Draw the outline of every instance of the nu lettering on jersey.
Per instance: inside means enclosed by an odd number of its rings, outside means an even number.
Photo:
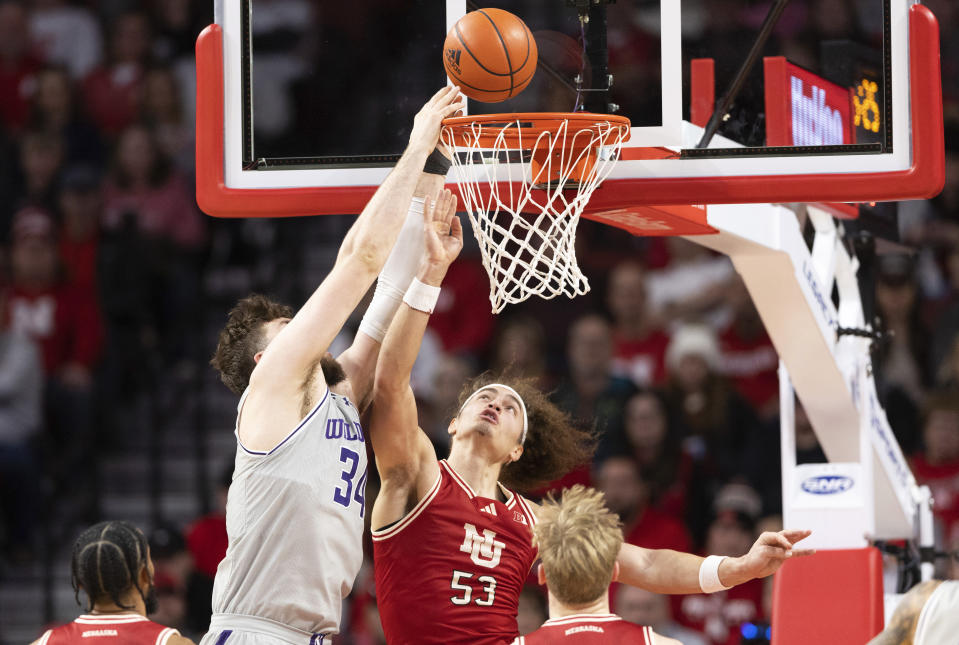
[[[471,560],[477,565],[489,568],[495,568],[500,562],[502,552],[505,547],[503,542],[496,540],[496,533],[490,530],[484,529],[481,536],[474,525],[470,523],[465,523],[464,528],[466,533],[464,541],[459,550],[470,554]]]
[[[326,439],[338,439],[342,438],[348,441],[353,441],[364,442],[364,437],[362,429],[359,422],[351,422],[342,418],[328,418],[326,426]]]

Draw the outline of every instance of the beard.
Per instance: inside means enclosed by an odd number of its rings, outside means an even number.
[[[343,367],[336,359],[328,355],[324,355],[320,360],[320,364],[327,386],[331,388],[336,385],[346,380],[347,376]]]

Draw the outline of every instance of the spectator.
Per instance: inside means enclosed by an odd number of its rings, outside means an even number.
[[[39,350],[30,338],[10,328],[7,312],[7,288],[0,284],[0,512],[7,539],[3,550],[17,560],[25,559],[29,556],[38,507],[37,486],[38,467],[33,442],[42,426],[43,367]]]
[[[951,345],[942,357],[942,360],[937,373],[937,384],[943,387],[959,389],[959,334],[957,334],[953,340]]]
[[[54,209],[58,176],[64,160],[64,147],[62,138],[57,134],[53,133],[32,131],[27,133],[22,137],[20,149],[20,159],[23,176],[22,194],[19,201],[23,205],[33,205],[49,210]]]
[[[449,453],[450,441],[448,430],[449,422],[457,410],[459,393],[463,383],[476,374],[475,365],[463,355],[443,354],[439,359],[437,368],[433,376],[434,380],[429,397],[423,399],[418,407],[420,425],[433,444],[439,457],[443,458]]]
[[[83,93],[87,112],[105,135],[115,137],[133,122],[138,112],[143,77],[149,56],[150,38],[150,27],[145,15],[137,12],[129,12],[121,15],[112,24],[109,37],[110,56],[107,64],[99,66],[86,77],[83,83]]]
[[[763,620],[763,579],[754,579],[735,587],[712,594],[695,594],[682,597],[678,601],[677,620],[685,626],[705,634],[712,645],[739,645],[741,637],[740,627],[743,623]],[[744,485],[732,485],[721,490],[715,501],[715,515],[709,526],[704,553],[732,556],[749,548],[756,537],[755,523],[760,506],[759,496],[752,489]]]
[[[493,332],[494,320],[488,300],[476,296],[489,292],[489,281],[476,256],[463,258],[462,254],[449,268],[440,297],[430,318],[429,328],[441,338],[445,352],[464,353],[476,358],[484,354]]]
[[[41,65],[30,49],[28,24],[25,10],[21,3],[14,0],[0,0],[0,98],[0,124],[11,131],[18,131],[26,125],[29,117],[29,97],[34,75]]]
[[[941,390],[930,394],[926,402],[923,429],[923,450],[912,458],[912,467],[918,483],[928,485],[932,492],[934,504],[933,509],[936,517],[946,528],[959,519],[959,390]]]
[[[613,376],[611,372],[612,348],[612,333],[609,323],[598,314],[587,314],[575,320],[568,331],[567,352],[568,375],[553,394],[553,401],[570,414],[577,422],[591,426],[597,431],[600,443],[599,451],[603,451],[603,444],[612,441],[617,436],[621,436],[621,421],[623,407],[626,399],[634,389],[629,381]]]
[[[721,482],[743,471],[741,461],[747,438],[755,431],[758,423],[750,406],[731,387],[726,379],[719,373],[720,355],[716,336],[708,327],[701,325],[686,325],[676,331],[667,350],[667,366],[669,381],[666,397],[671,412],[684,429],[686,437],[685,449],[698,460],[702,460],[708,473]]]
[[[658,510],[675,518],[682,520],[690,510],[690,497],[696,489],[693,460],[690,455],[682,450],[682,439],[680,431],[671,425],[665,400],[658,391],[644,390],[633,395],[627,402],[624,415],[625,439],[628,450],[638,465],[650,497],[650,503]]]
[[[99,224],[102,212],[102,201],[98,174],[89,166],[75,166],[66,170],[63,175],[59,200],[59,208],[61,216],[61,234],[59,242],[59,254],[65,270],[65,279],[67,283],[92,294],[97,291],[97,258],[99,235]]]
[[[232,460],[226,464],[216,483],[215,507],[211,512],[195,520],[187,529],[185,534],[186,544],[194,564],[195,572],[190,583],[191,601],[187,606],[186,587],[170,586],[184,594],[184,619],[180,624],[187,625],[189,631],[204,632],[209,625],[211,610],[208,600],[212,597],[213,585],[218,565],[225,557],[228,544],[226,524],[226,506],[228,490],[232,481],[233,465]]]
[[[500,323],[492,343],[491,360],[491,370],[497,373],[507,372],[523,378],[533,379],[540,389],[548,390],[550,385],[546,361],[546,338],[542,325],[534,318],[523,315],[515,315]]]
[[[682,626],[672,618],[669,597],[629,585],[618,585],[615,598],[615,612],[624,619],[635,624],[650,626],[657,634],[680,641],[684,645],[708,645],[704,637],[700,634]]]
[[[668,237],[667,242],[671,262],[664,268],[650,273],[647,283],[651,314],[676,323],[707,319],[714,328],[721,326],[725,316],[721,309],[725,301],[725,292],[735,275],[731,262],[728,257],[715,255],[703,246],[678,237]]]
[[[34,339],[42,349],[47,387],[46,400],[50,430],[57,443],[56,475],[73,480],[73,474],[86,457],[91,445],[93,392],[93,369],[99,357],[102,338],[102,328],[96,299],[91,294],[65,284],[61,279],[54,226],[49,214],[29,207],[17,213],[14,219],[11,250],[12,288],[9,304],[13,329]]]
[[[691,541],[686,530],[679,521],[649,506],[649,492],[640,475],[640,470],[633,459],[623,456],[614,456],[603,461],[597,468],[596,479],[597,487],[604,495],[607,507],[622,519],[624,539],[626,543],[651,549],[670,549],[688,553],[691,549]]]
[[[203,239],[203,223],[197,210],[185,177],[174,169],[168,158],[158,149],[153,133],[143,126],[132,126],[124,131],[119,139],[113,168],[105,189],[105,228],[114,230],[120,228],[124,216],[131,214],[140,233],[148,239],[169,242],[184,250],[196,249]]]
[[[102,37],[98,20],[89,8],[75,5],[62,0],[32,0],[32,10],[30,18],[30,34],[36,47],[46,62],[66,67],[73,79],[82,79],[100,63],[102,56]]]
[[[645,269],[635,262],[627,261],[614,267],[609,275],[606,303],[613,320],[614,356],[612,370],[616,376],[627,378],[640,387],[662,383],[665,376],[665,352],[670,338],[661,330],[658,322],[648,307]]]
[[[36,87],[32,97],[31,127],[35,130],[57,137],[64,143],[64,160],[69,163],[82,162],[100,166],[103,161],[103,148],[99,133],[93,125],[82,115],[77,103],[73,86],[65,69],[56,67],[48,67],[39,71],[36,76]]]
[[[779,384],[777,372],[779,357],[764,327],[763,323],[748,291],[742,280],[733,280],[727,292],[727,303],[731,310],[732,320],[719,336],[722,371],[742,397],[746,399],[757,412],[762,420],[772,420],[778,417],[778,392]]]
[[[191,172],[195,164],[194,128],[192,123],[184,118],[179,86],[172,70],[165,68],[154,68],[145,76],[142,113],[143,119],[154,131],[159,150],[166,158],[171,159],[182,172]]]

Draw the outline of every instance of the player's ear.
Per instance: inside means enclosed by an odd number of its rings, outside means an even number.
[[[518,444],[509,452],[509,459],[507,463],[511,463],[517,461],[521,456],[523,454],[524,448],[522,444]]]
[[[457,429],[457,421],[458,417],[454,416],[450,421],[448,428],[448,434],[451,436],[455,436]]]
[[[259,364],[258,363],[261,358],[263,354],[263,351],[262,351],[255,353],[253,358],[255,363]]]
[[[618,562],[614,562],[611,582],[615,582],[618,581],[620,573],[620,566]]]
[[[545,571],[541,562],[537,567],[537,580],[540,585],[545,585],[546,583]]]

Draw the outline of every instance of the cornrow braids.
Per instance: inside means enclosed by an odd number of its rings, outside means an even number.
[[[127,610],[135,607],[122,604],[122,596],[135,587],[143,597],[143,591],[138,588],[137,579],[142,567],[147,565],[148,552],[147,541],[143,533],[131,523],[123,521],[105,521],[89,527],[78,536],[74,546],[71,564],[72,581],[76,602],[80,604],[79,593],[81,586],[89,598],[87,611],[92,611],[96,602],[108,598],[117,606]]]

